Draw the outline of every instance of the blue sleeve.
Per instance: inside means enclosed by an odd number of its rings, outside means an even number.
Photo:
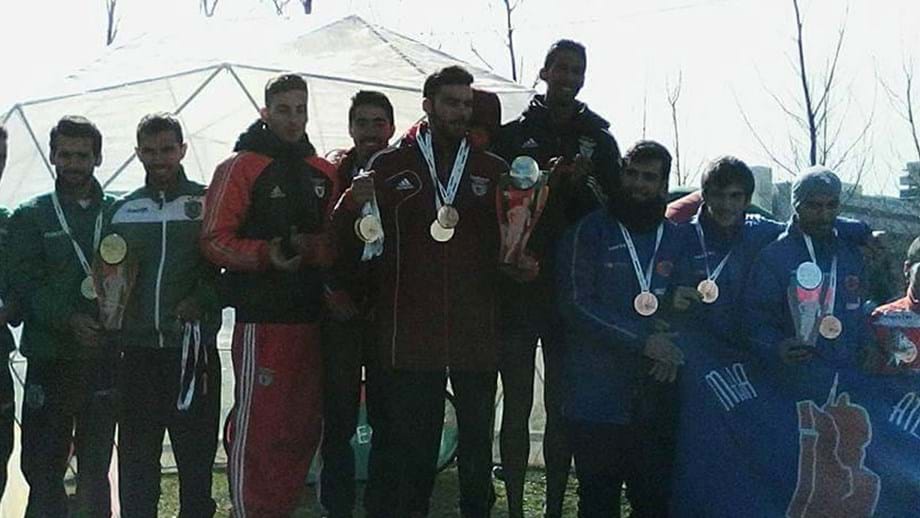
[[[762,253],[755,260],[744,295],[746,336],[752,350],[771,357],[776,353],[779,342],[786,338],[785,325],[787,298],[787,281],[781,265],[776,263],[775,259]]]
[[[617,288],[603,283],[604,256],[604,242],[596,232],[592,232],[597,226],[597,219],[587,216],[566,233],[557,250],[557,281],[560,310],[567,325],[577,330],[576,333],[613,346],[624,346],[637,352],[641,351],[647,334],[644,322],[632,311],[625,312],[609,303],[603,303],[602,291]]]

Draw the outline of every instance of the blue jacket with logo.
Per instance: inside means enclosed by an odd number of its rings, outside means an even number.
[[[645,396],[662,388],[672,391],[674,386],[657,385],[648,374],[652,362],[642,355],[645,339],[663,325],[666,294],[670,286],[673,267],[679,249],[675,225],[663,221],[663,236],[653,269],[651,289],[658,297],[660,306],[657,313],[649,317],[640,316],[634,309],[633,301],[640,290],[628,249],[617,222],[605,208],[589,214],[568,231],[558,246],[556,271],[560,310],[565,320],[564,392],[563,412],[569,419],[620,424],[630,423],[637,415],[645,413],[651,398]],[[655,246],[656,234],[655,230],[640,234],[631,234],[643,269],[647,268]]]
[[[778,361],[778,345],[782,340],[797,336],[789,306],[821,292],[821,287],[810,293],[799,286],[796,277],[796,269],[800,264],[811,260],[801,230],[794,218],[777,240],[766,247],[755,260],[744,299],[746,325],[749,343],[755,352]],[[861,310],[861,291],[864,284],[864,262],[858,247],[836,236],[826,240],[814,240],[815,254],[826,284],[830,278],[832,258],[836,254],[838,259],[836,291],[831,295],[829,287],[827,297],[834,297],[834,314],[843,323],[842,335],[832,341],[817,335],[816,353],[830,364],[846,367],[856,366],[858,347],[867,343],[868,333],[867,320]]]

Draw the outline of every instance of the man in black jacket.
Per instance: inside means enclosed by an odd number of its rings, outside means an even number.
[[[550,194],[545,211],[530,240],[529,251],[539,262],[539,271],[520,272],[518,282],[510,281],[502,288],[503,347],[500,368],[504,397],[500,442],[503,472],[508,498],[510,517],[521,517],[524,475],[529,457],[529,416],[533,401],[534,356],[537,340],[542,344],[545,368],[544,393],[546,420],[543,449],[546,466],[546,517],[560,516],[572,454],[566,442],[560,417],[561,323],[556,311],[552,275],[555,244],[568,226],[601,205],[606,198],[606,184],[619,167],[620,154],[616,141],[608,130],[609,123],[575,98],[585,80],[586,54],[584,46],[571,40],[560,40],[550,47],[539,75],[547,86],[545,95],[536,95],[521,117],[500,129],[495,151],[509,162],[522,155],[533,157],[544,171],[550,170]]]

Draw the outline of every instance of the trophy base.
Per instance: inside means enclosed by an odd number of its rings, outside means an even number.
[[[534,280],[539,274],[540,270],[539,263],[532,259],[527,260],[522,260],[516,263],[500,263],[498,267],[500,272],[516,280],[528,282]]]

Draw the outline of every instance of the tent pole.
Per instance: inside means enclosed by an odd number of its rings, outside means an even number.
[[[224,69],[225,65],[216,68],[174,112],[175,115],[179,115],[182,111],[194,98],[198,96],[203,89]],[[103,185],[103,189],[107,188],[136,158],[136,152],[132,152],[128,159],[123,162],[116,170],[111,177],[109,177]]]
[[[16,108],[15,106],[6,112],[0,124],[6,125],[9,120],[12,116]]]
[[[55,180],[55,175],[47,156],[43,151],[35,134],[33,129],[24,112],[21,105],[17,104],[14,108],[14,110],[18,111],[19,115],[27,130],[33,143],[38,151],[47,170],[52,179]]]
[[[233,65],[226,64],[225,66],[227,70],[231,75],[243,91],[254,108],[258,113],[260,109],[259,105],[241,80],[234,69]]]

